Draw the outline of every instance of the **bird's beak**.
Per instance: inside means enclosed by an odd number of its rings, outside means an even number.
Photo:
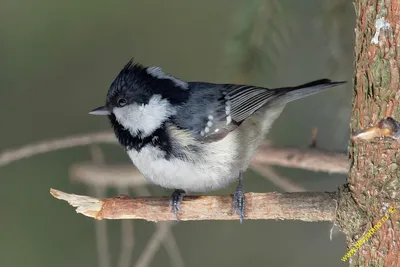
[[[94,109],[90,112],[89,113],[89,114],[94,115],[110,115],[111,113],[107,107],[106,106],[103,106],[99,107],[95,109]]]

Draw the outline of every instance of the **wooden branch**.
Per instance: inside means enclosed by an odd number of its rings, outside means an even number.
[[[36,155],[54,151],[62,149],[83,146],[96,143],[116,143],[116,138],[112,133],[108,132],[96,132],[87,134],[72,136],[67,137],[58,139],[48,140],[26,145],[16,149],[12,149],[4,151],[0,154],[0,167],[4,166],[13,162],[19,160],[30,157]]]
[[[268,145],[262,145],[252,161],[257,163],[305,169],[313,171],[322,171],[330,173],[347,173],[348,169],[348,160],[345,153],[331,152],[315,148],[299,148],[279,147]],[[20,148],[7,150],[0,153],[0,167],[4,166],[13,162],[36,155],[54,151],[62,149],[88,145],[98,143],[109,143],[116,144],[117,142],[113,133],[109,132],[97,132],[83,135],[72,136],[64,138],[49,140],[27,145]]]
[[[256,163],[253,162],[251,166],[252,169],[265,178],[265,179],[281,189],[285,192],[303,192],[307,191],[305,188],[299,185],[287,178],[283,176],[278,174],[274,169],[273,167],[260,164]]]
[[[88,162],[74,164],[70,167],[69,172],[72,181],[78,181],[90,186],[110,187],[117,188],[126,188],[131,187],[144,186],[149,185],[149,181],[144,178],[137,168],[132,164],[125,164],[107,165],[103,164],[99,165],[94,163]]]
[[[337,193],[333,192],[324,192],[278,193],[274,192],[272,193],[246,193],[246,219],[263,219],[298,220],[311,222],[320,221],[334,221],[336,214]],[[77,208],[76,212],[99,220],[104,219],[141,219],[149,221],[172,221],[176,220],[168,205],[169,201],[169,197],[147,197],[131,198],[126,196],[102,199],[79,195],[65,193],[55,189],[51,189],[50,192],[55,198],[67,201],[71,205]],[[238,220],[238,216],[232,216],[232,196],[185,196],[182,206],[182,211],[179,215],[181,221],[198,220]]]
[[[344,174],[348,173],[349,163],[345,153],[333,152],[315,148],[300,148],[278,147],[269,145],[267,146],[261,146],[253,159],[253,162],[281,166],[296,168],[305,169],[317,172],[340,173]]]

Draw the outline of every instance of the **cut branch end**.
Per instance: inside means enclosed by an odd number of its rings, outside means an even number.
[[[69,194],[55,189],[50,189],[50,194],[54,197],[58,199],[66,201],[72,206],[77,208],[76,212],[93,218],[101,220],[101,211],[104,204],[102,200],[92,197],[73,194]]]

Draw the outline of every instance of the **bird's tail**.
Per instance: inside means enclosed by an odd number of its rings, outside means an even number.
[[[277,88],[278,97],[272,100],[269,104],[276,104],[280,105],[289,103],[290,102],[301,98],[306,97],[319,92],[326,89],[344,84],[346,81],[333,82],[327,78],[318,80],[293,87]]]

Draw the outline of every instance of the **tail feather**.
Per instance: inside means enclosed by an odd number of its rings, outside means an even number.
[[[337,86],[347,83],[346,81],[333,82],[329,79],[321,79],[315,81],[303,84],[298,86],[292,87],[279,88],[275,90],[277,90],[283,94],[273,100],[271,104],[286,104],[292,101],[312,95],[326,89]]]

